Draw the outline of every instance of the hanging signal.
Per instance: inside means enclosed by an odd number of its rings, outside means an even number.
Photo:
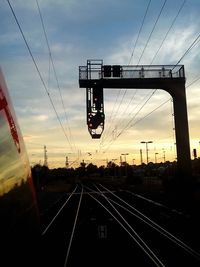
[[[105,118],[104,111],[103,90],[103,88],[99,87],[96,87],[92,88],[88,88],[86,89],[87,97],[87,120],[88,130],[93,139],[97,139],[100,138],[102,133],[103,133],[104,127],[104,122]]]

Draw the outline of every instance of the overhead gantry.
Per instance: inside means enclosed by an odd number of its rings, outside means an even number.
[[[87,121],[88,129],[93,139],[94,138],[100,138],[104,128],[104,123],[105,117],[104,113],[103,92],[103,88],[121,88],[132,89],[136,88],[141,89],[162,89],[168,92],[172,96],[174,109],[175,127],[177,154],[177,159],[178,171],[180,175],[185,176],[191,175],[191,162],[189,138],[188,122],[185,85],[185,74],[183,65],[139,65],[135,66],[127,65],[124,66],[120,65],[103,65],[103,60],[87,60],[87,66],[79,66],[79,84],[80,88],[86,88],[87,102]]]

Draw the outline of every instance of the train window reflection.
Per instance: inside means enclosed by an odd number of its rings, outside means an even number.
[[[13,140],[9,126],[4,112],[2,110],[0,113],[0,127],[1,125],[0,138],[1,142],[0,143],[0,170],[1,168],[0,175],[0,196],[8,192],[13,188],[21,184],[23,178],[24,180],[28,175],[23,172],[28,171],[28,170],[23,163],[25,161],[23,153],[20,153],[20,157],[19,158],[19,153],[15,144]]]

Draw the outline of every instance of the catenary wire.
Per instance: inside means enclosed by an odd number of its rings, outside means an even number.
[[[147,103],[155,93],[157,89],[154,89],[153,92],[151,92],[150,96],[148,98],[136,113],[132,119],[130,120],[129,121],[126,125],[117,135],[115,139],[114,139],[108,144],[106,150],[105,148],[105,152],[108,150],[113,143],[115,141],[116,141],[119,136],[121,136],[124,131],[127,130],[127,129],[129,126],[131,122],[132,122],[142,109]]]
[[[143,56],[149,42],[153,33],[158,22],[163,10],[165,5],[167,1],[168,0],[165,0],[161,8],[157,18],[155,22],[151,32],[144,47],[140,57],[138,61],[137,66],[138,66]]]
[[[135,42],[134,45],[131,55],[128,65],[130,65],[132,58],[134,54],[135,49],[141,33],[142,29],[143,28],[146,17],[151,3],[151,0],[149,0],[148,5],[147,3],[147,7],[145,11],[144,17],[143,17],[141,25]],[[114,106],[110,116],[109,119],[110,124],[108,130],[106,131],[106,135],[104,134],[101,142],[100,145],[101,146],[103,142],[107,139],[110,134],[110,130],[113,123],[112,117],[113,115],[114,109],[118,100],[121,90],[122,89],[118,90],[118,94],[116,98]],[[117,114],[117,112],[118,112],[122,102],[126,94],[126,90],[125,90],[119,105],[116,112],[115,113],[115,118]],[[111,122],[112,119],[112,124]],[[136,91],[137,93],[137,90]]]
[[[164,39],[162,40],[161,44],[153,58],[150,64],[151,66],[155,58],[160,50],[166,39],[170,31],[175,23],[175,21],[176,21],[178,17],[186,2],[186,0],[184,0],[179,9],[169,28],[166,34],[165,35]],[[126,108],[127,111],[129,105],[130,105],[131,102],[131,100]]]
[[[58,77],[55,66],[49,42],[46,30],[43,18],[39,4],[38,0],[36,0],[36,2],[40,19],[41,23],[45,38],[49,53],[49,58],[51,62],[53,70],[57,85],[58,88],[61,101],[64,112],[67,125],[69,133],[70,138],[69,141],[72,140],[72,136],[71,131],[69,124],[68,115],[67,117],[66,109],[64,104],[63,97],[61,91],[60,85],[58,79]],[[72,144],[71,146],[70,144],[71,149],[73,150]],[[74,143],[74,147],[75,149],[75,145]],[[71,144],[71,142],[69,143]]]
[[[46,92],[55,113],[58,121],[63,132],[67,140],[70,147],[71,147],[71,145],[69,139],[67,135],[60,119],[57,111],[54,104],[52,99],[49,93],[46,85],[40,71],[38,66],[32,53],[28,43],[26,39],[22,29],[16,15],[12,6],[9,0],[7,0],[9,6],[14,17],[16,23],[19,29],[26,46],[33,62],[38,74],[41,81]]]
[[[170,97],[169,99],[160,104],[160,105],[148,113],[143,117],[139,119],[131,125],[129,127],[130,121],[129,121],[128,125],[127,123],[128,128],[124,128],[123,127],[122,132],[119,133],[121,136],[123,132],[131,127],[132,127],[143,120],[144,119],[151,115],[153,113],[160,108],[166,104],[172,99]],[[198,77],[195,79],[190,83],[185,87],[187,88],[191,86],[199,80],[200,80],[200,77]],[[116,139],[115,140],[111,140],[107,146],[106,151],[107,151],[112,144]],[[151,98],[148,98],[145,103],[147,103],[150,99]],[[120,136],[116,136],[117,139]],[[131,119],[132,121],[135,117],[132,119]],[[155,93],[154,91],[153,94]]]
[[[174,66],[172,70],[180,63],[183,59],[190,51],[191,49],[192,51],[192,47],[193,48],[197,45],[200,40],[200,32],[190,45],[184,53],[180,58],[176,64]]]
[[[153,27],[151,32],[146,43],[144,47],[141,55],[137,64],[137,66],[138,66],[141,60],[143,55],[150,40],[153,33],[158,22],[164,8],[167,1],[168,0],[165,0],[163,3],[163,4],[158,15]],[[126,94],[127,90],[127,88],[124,92],[123,96],[118,107],[117,111],[119,111],[119,109]],[[149,1],[145,14],[143,21],[145,19],[147,11],[148,11],[150,3],[150,1]],[[142,21],[142,27],[144,23]],[[117,115],[117,112],[116,113]]]
[[[165,41],[168,35],[175,23],[178,17],[181,12],[181,11],[183,8],[186,2],[186,0],[184,0],[181,5],[178,11],[171,24],[162,41],[159,47],[151,61],[150,65],[154,64],[153,63],[153,62],[157,56]]]
[[[161,8],[159,13],[152,30],[146,43],[139,60],[137,64],[137,65],[139,64],[142,57],[148,44],[153,33],[160,17],[164,8],[165,4],[166,4],[167,0],[165,0]],[[183,6],[184,3],[185,5],[185,0],[182,5],[177,14],[177,15],[173,21],[171,26],[168,31],[167,34],[168,36],[168,34],[180,12]],[[124,98],[127,90],[126,89],[123,95],[122,99],[119,106],[117,110],[118,112],[120,105],[121,107],[122,101]],[[153,95],[157,89],[154,89],[154,91],[150,98],[148,100],[142,107],[143,108]],[[120,133],[123,132],[126,128],[125,126],[125,129],[120,132],[117,136],[117,137],[122,134]],[[149,3],[147,7],[147,11],[148,10],[150,2]],[[112,141],[111,142],[113,143],[115,139]],[[139,113],[141,110],[140,108]],[[167,35],[165,38],[166,39]],[[131,100],[129,103],[130,104]],[[137,112],[136,115],[138,114]],[[163,42],[164,44],[164,41]],[[135,119],[135,116],[134,117]],[[104,140],[105,142],[105,139]],[[101,144],[102,146],[102,143]]]
[[[142,21],[137,37],[135,42],[134,45],[131,55],[128,65],[130,65],[132,59],[135,51],[136,46],[138,42],[142,29],[143,28],[146,17],[151,3],[151,0],[148,1],[150,2],[148,2],[146,10],[143,18]]]

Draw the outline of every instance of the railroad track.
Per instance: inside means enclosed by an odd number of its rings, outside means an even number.
[[[150,209],[155,216],[156,211],[154,210],[159,208],[158,217],[160,217],[161,209],[165,210],[165,215],[167,208],[136,195],[129,191],[112,191],[102,185],[89,184],[78,184],[71,194],[66,194],[66,199],[62,198],[62,203],[60,207],[45,227],[42,234],[41,251],[43,262],[43,266],[61,266],[65,267],[80,266],[138,266],[200,266],[200,254],[174,235],[159,225],[158,220],[152,220]],[[177,216],[177,211],[173,211]]]

